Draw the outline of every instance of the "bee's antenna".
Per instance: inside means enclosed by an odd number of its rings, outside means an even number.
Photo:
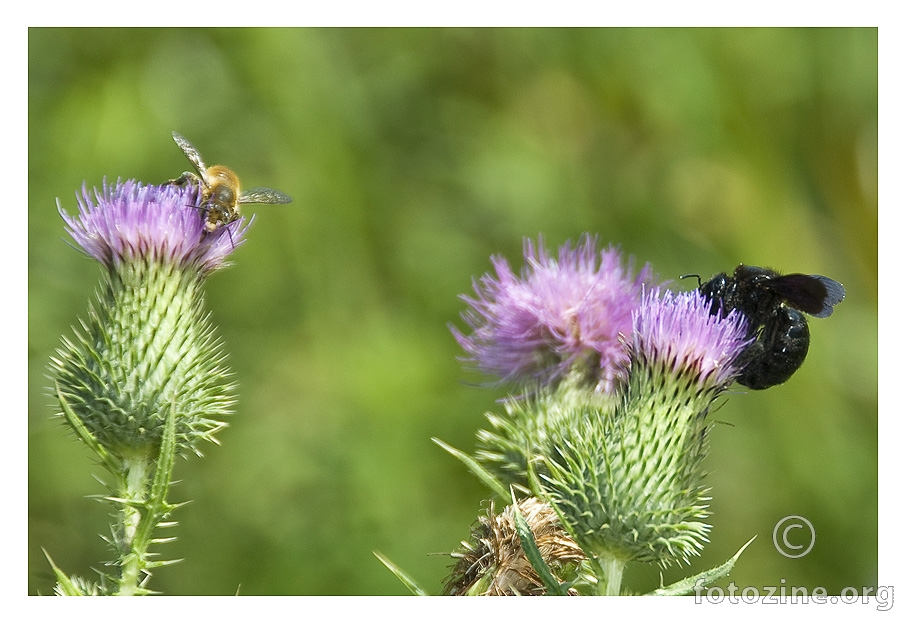
[[[701,276],[698,274],[685,274],[680,276],[679,275],[679,279],[686,279],[691,277],[695,277],[697,280],[698,286],[701,287],[702,285],[701,280]]]

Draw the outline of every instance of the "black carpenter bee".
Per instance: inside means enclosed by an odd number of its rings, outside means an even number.
[[[806,318],[802,312],[821,318],[831,316],[834,306],[845,298],[845,288],[838,282],[821,275],[790,274],[782,275],[770,269],[740,264],[732,274],[720,273],[698,287],[700,292],[711,300],[710,312],[723,318],[734,308],[748,321],[753,343],[744,350],[735,362],[741,369],[736,379],[741,384],[752,389],[763,389],[785,382],[804,362],[809,346],[809,331]]]

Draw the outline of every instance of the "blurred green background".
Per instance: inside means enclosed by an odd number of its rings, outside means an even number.
[[[371,553],[380,550],[432,592],[438,592],[452,560],[444,556],[466,537],[487,493],[459,462],[430,442],[432,435],[466,451],[503,390],[480,385],[456,360],[461,353],[447,328],[465,307],[459,300],[498,252],[519,265],[523,238],[543,234],[552,249],[589,231],[653,267],[662,278],[731,270],[739,262],[830,276],[846,284],[847,298],[830,319],[812,321],[810,357],[790,382],[767,391],[729,394],[711,438],[712,540],[689,570],[668,569],[665,583],[723,562],[754,534],[759,536],[727,580],[743,585],[823,586],[829,591],[877,583],[877,30],[864,29],[29,29],[29,447],[29,593],[51,593],[53,582],[42,546],[66,572],[88,576],[109,555],[98,534],[107,532],[109,508],[86,497],[103,492],[86,451],[54,419],[44,369],[60,339],[86,310],[101,269],[68,245],[54,200],[72,212],[78,187],[120,177],[159,183],[189,166],[169,135],[175,129],[193,141],[209,164],[228,163],[247,185],[273,186],[295,197],[293,205],[247,207],[257,218],[232,267],[208,279],[207,300],[240,385],[240,402],[219,447],[208,446],[205,458],[177,462],[172,500],[193,502],[176,513],[178,542],[162,547],[164,556],[186,560],[156,573],[149,587],[170,594],[406,594],[406,590]],[[802,559],[785,559],[772,548],[771,528],[789,514],[803,515],[816,526],[816,548]],[[645,592],[660,582],[657,568],[631,567],[626,585]]]

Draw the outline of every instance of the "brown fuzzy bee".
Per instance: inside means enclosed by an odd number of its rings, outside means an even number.
[[[240,214],[239,205],[244,204],[286,204],[292,201],[291,197],[274,189],[262,187],[255,187],[241,192],[238,176],[230,169],[222,165],[206,166],[197,149],[184,137],[175,131],[171,133],[174,139],[198,173],[185,172],[178,178],[170,181],[171,184],[184,185],[192,181],[198,185],[201,197],[200,206],[204,214],[204,228],[206,233],[213,233],[219,228],[225,226],[239,218]]]

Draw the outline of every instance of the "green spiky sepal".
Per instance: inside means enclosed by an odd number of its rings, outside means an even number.
[[[556,456],[563,436],[574,420],[587,420],[600,413],[606,412],[617,402],[614,396],[598,392],[572,377],[562,381],[555,389],[541,388],[524,397],[510,398],[503,402],[504,414],[486,413],[491,428],[479,430],[477,434],[478,442],[475,458],[496,477],[504,483],[515,486],[520,490],[528,491],[527,465],[536,458]],[[533,468],[536,474],[545,473],[546,467],[536,462]]]
[[[707,451],[706,442],[709,425],[705,417],[716,391],[700,389],[692,378],[649,363],[632,363],[628,382],[618,391],[618,405],[599,411],[591,403],[578,403],[571,408],[574,416],[565,427],[557,455],[546,461],[540,484],[578,543],[591,558],[624,563],[631,561],[655,563],[663,567],[683,562],[698,554],[707,539],[710,526],[703,521],[707,516],[707,489],[703,484],[704,471],[702,463]]]
[[[87,321],[82,322],[73,339],[65,339],[51,365],[59,393],[98,443],[111,455],[129,457],[139,454],[156,457],[167,413],[175,413],[178,453],[199,453],[199,441],[215,441],[214,434],[226,425],[219,418],[227,414],[235,401],[221,346],[204,311],[201,279],[197,272],[177,265],[137,260],[131,263],[123,263],[107,274],[95,304],[90,306]]]

